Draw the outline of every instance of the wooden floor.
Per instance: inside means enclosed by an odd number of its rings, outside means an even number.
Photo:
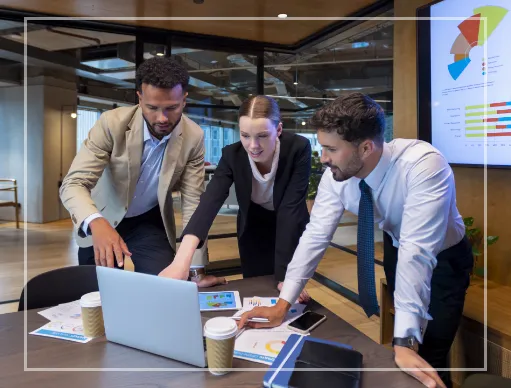
[[[77,264],[77,246],[73,236],[72,225],[70,219],[56,222],[44,224],[27,224],[27,275],[28,279],[40,273],[56,268]],[[24,229],[17,230],[14,223],[0,223],[0,302],[19,299],[24,282]],[[375,341],[379,343],[379,318],[375,317],[368,319],[360,307],[312,279],[305,288],[313,298]],[[339,283],[357,293],[356,257],[350,254],[334,248],[328,248],[325,257],[318,267],[318,272]],[[239,257],[236,238],[209,240],[210,262],[235,258]],[[232,215],[218,215],[210,231],[210,235],[229,233],[236,233],[236,217]],[[17,302],[5,304],[0,304],[0,314],[17,310]],[[179,235],[182,229],[180,212],[176,212],[176,225]],[[377,284],[383,273],[381,266],[376,266]],[[381,246],[377,245],[377,256],[381,256]],[[125,267],[129,270],[133,266],[128,262]],[[228,279],[240,278],[235,276]]]

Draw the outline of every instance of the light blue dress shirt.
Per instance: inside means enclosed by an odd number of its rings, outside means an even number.
[[[158,199],[157,195],[160,171],[167,143],[172,135],[172,132],[160,140],[151,135],[144,119],[144,144],[139,179],[138,179],[134,194],[127,211],[125,217],[129,218],[143,214],[155,207],[158,203]],[[100,213],[94,213],[85,219],[81,229],[88,235],[88,227],[91,221],[102,216]]]
[[[394,298],[395,316],[394,337],[405,337],[413,335],[422,343],[428,320],[433,319],[428,313],[431,294],[431,276],[437,262],[436,257],[438,253],[460,242],[465,234],[464,224],[456,206],[456,197],[453,171],[444,157],[430,144],[417,140],[397,139],[384,144],[383,153],[377,166],[365,179],[373,194],[375,223],[392,237],[394,246],[398,248],[398,257]],[[359,179],[354,177],[342,182],[334,181],[331,170],[327,169],[322,177],[311,215],[310,220],[288,267],[280,297],[290,303],[294,303],[307,282],[312,276],[331,240],[345,209],[357,215],[360,197]]]

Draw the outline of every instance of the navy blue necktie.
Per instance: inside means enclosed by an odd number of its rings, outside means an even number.
[[[361,195],[359,205],[357,239],[357,246],[358,282],[359,300],[361,305],[368,317],[379,312],[378,302],[376,293],[375,280],[374,257],[374,219],[373,204],[371,190],[364,180],[361,180],[359,184]]]

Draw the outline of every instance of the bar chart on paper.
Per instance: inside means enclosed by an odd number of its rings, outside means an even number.
[[[503,102],[494,102],[484,105],[470,105],[465,107],[465,139],[468,141],[476,141],[506,144],[505,145],[511,144],[511,101],[505,101]]]

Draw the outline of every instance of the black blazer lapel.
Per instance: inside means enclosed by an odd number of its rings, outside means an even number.
[[[250,205],[252,189],[252,172],[250,164],[248,158],[249,156],[242,146],[238,151],[238,157],[234,158],[235,162],[239,162],[239,166],[233,166],[234,171],[238,170],[238,174],[236,175],[234,181],[238,183],[238,187],[237,194],[240,209],[245,209],[248,211]]]
[[[274,185],[273,200],[274,208],[278,209],[283,196],[286,185],[288,179],[284,179],[284,173],[288,167],[287,164],[294,162],[289,160],[292,142],[288,134],[283,132],[279,138],[280,142],[280,151],[278,165]]]

